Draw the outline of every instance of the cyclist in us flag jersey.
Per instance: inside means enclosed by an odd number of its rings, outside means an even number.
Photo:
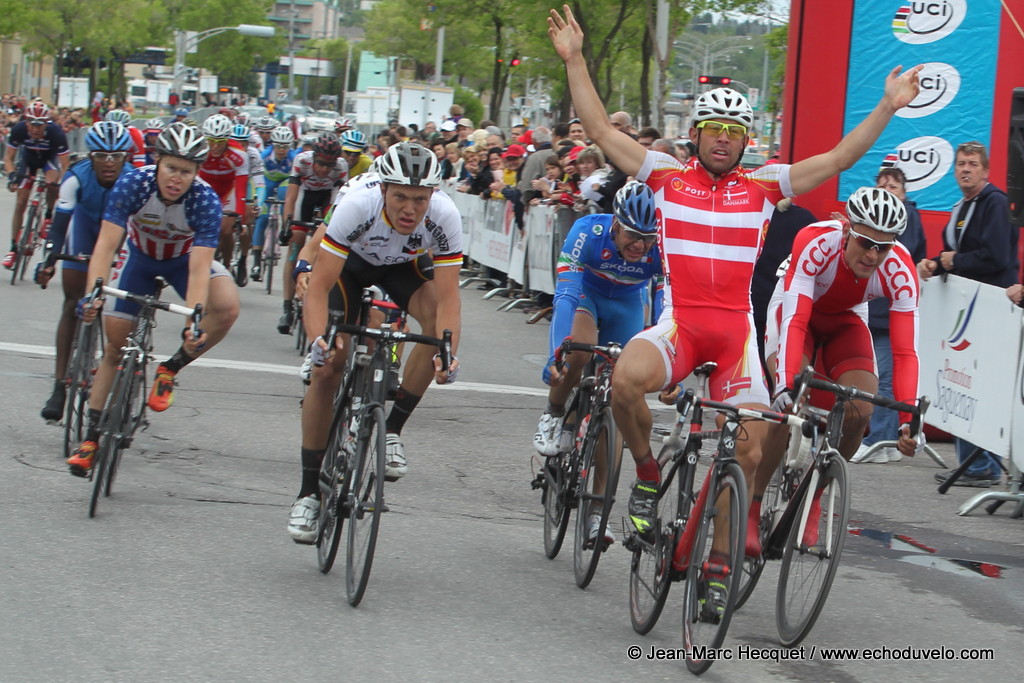
[[[202,334],[196,339],[187,327],[182,331],[183,344],[171,358],[159,365],[147,405],[155,412],[165,411],[172,403],[176,373],[222,340],[237,318],[239,307],[238,291],[225,266],[213,260],[222,218],[221,201],[211,187],[198,178],[199,166],[209,153],[209,144],[196,128],[179,123],[168,126],[156,141],[157,165],[128,170],[115,184],[107,203],[100,232],[90,261],[87,282],[92,283],[98,279],[141,296],[154,293],[156,276],[163,276],[191,308],[203,304]],[[73,475],[88,476],[97,446],[100,414],[112,385],[121,352],[139,305],[119,299],[103,313],[107,344],[91,390],[86,439],[67,461]],[[87,321],[94,320],[104,302],[88,296],[79,303],[80,316]],[[123,240],[124,249],[111,278],[111,264]]]
[[[753,112],[745,97],[725,87],[702,93],[695,101],[689,133],[698,153],[684,165],[666,154],[650,151],[610,125],[582,54],[583,33],[567,4],[561,13],[552,9],[548,15],[549,37],[566,67],[573,103],[588,134],[618,168],[651,186],[659,213],[659,235],[666,280],[665,309],[658,324],[634,338],[623,351],[613,377],[613,415],[636,462],[637,477],[629,503],[629,518],[640,533],[648,533],[653,526],[660,470],[650,448],[651,415],[643,396],[679,382],[700,363],[714,361],[718,365],[709,382],[710,398],[763,409],[771,402],[760,365],[750,305],[750,284],[763,233],[779,200],[809,191],[855,163],[872,146],[896,111],[911,102],[919,91],[919,66],[902,73],[896,66],[886,77],[883,96],[874,110],[831,150],[793,164],[774,164],[749,173],[738,166],[753,124]],[[767,423],[752,421],[744,424],[747,437],[738,443],[737,458],[750,484],[759,461]]]
[[[919,287],[916,267],[908,250],[896,238],[906,230],[907,214],[903,201],[882,188],[864,187],[854,192],[847,202],[845,218],[808,225],[796,235],[791,257],[769,303],[765,347],[768,369],[776,374],[775,410],[784,411],[790,407],[795,380],[817,352],[817,362],[831,380],[875,394],[879,390],[873,342],[867,322],[868,301],[879,297],[890,301],[889,319],[894,371],[893,393],[896,400],[912,403],[917,397],[919,370],[917,349]],[[784,453],[789,433],[786,425],[771,425],[764,447],[764,456],[757,469],[748,519],[746,555],[756,556],[761,553],[759,533],[761,498]],[[871,403],[855,401],[846,413],[839,451],[848,460],[856,453],[874,409]],[[910,415],[901,414],[898,447],[902,454],[912,457],[923,445],[909,435]],[[803,542],[809,547],[816,545],[822,488],[816,489]]]

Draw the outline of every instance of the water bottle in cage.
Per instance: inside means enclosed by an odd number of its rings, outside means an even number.
[[[577,431],[575,442],[575,448],[578,450],[582,448],[583,441],[586,434],[591,416],[588,414],[582,420]]]

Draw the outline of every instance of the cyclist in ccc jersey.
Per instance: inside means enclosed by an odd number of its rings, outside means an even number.
[[[122,124],[104,121],[95,123],[89,130],[85,140],[90,156],[70,167],[61,184],[54,219],[50,232],[53,248],[48,258],[38,269],[36,281],[44,287],[54,275],[57,255],[64,252],[76,256],[91,256],[100,230],[102,217],[111,188],[130,166],[125,162],[133,141]],[[64,260],[62,270],[62,283],[64,298],[55,341],[56,357],[54,390],[41,411],[43,419],[55,422],[63,417],[66,394],[65,375],[75,333],[75,305],[86,293],[88,264]]]
[[[898,66],[886,78],[884,95],[875,109],[832,150],[794,164],[774,164],[748,173],[738,165],[753,123],[752,108],[742,95],[724,87],[704,93],[695,101],[689,135],[697,146],[697,154],[684,166],[670,156],[649,150],[611,126],[589,76],[582,52],[583,33],[566,4],[563,16],[553,9],[548,16],[549,36],[559,56],[565,61],[573,102],[588,135],[624,173],[647,183],[653,190],[661,217],[660,235],[667,286],[665,310],[658,324],[634,338],[623,351],[613,377],[613,415],[636,462],[637,474],[629,504],[630,519],[641,534],[649,532],[656,517],[656,500],[660,471],[650,447],[651,416],[643,396],[682,381],[699,363],[713,361],[718,364],[708,383],[712,399],[765,409],[770,401],[758,355],[749,295],[753,266],[775,204],[784,197],[807,192],[852,165],[869,150],[895,112],[918,95],[920,65],[901,74]],[[745,424],[747,438],[739,441],[737,457],[749,484],[759,461],[767,424],[754,420]],[[716,535],[712,551],[721,551],[722,535]],[[717,603],[725,596],[715,595],[709,598]]]
[[[289,177],[294,160],[298,152],[291,148],[295,137],[289,128],[282,126],[277,126],[270,132],[269,143],[261,156],[264,172],[266,197],[284,201],[288,186],[285,182]],[[256,220],[252,241],[253,265],[249,276],[254,280],[259,281],[261,277],[261,263],[264,234],[269,221],[269,207],[265,204]]]
[[[348,167],[341,155],[341,145],[333,133],[325,132],[317,137],[311,150],[301,152],[295,157],[285,200],[284,211],[286,227],[282,232],[282,242],[288,237],[288,248],[284,263],[284,272],[291,272],[295,267],[298,253],[307,241],[307,227],[292,224],[297,200],[301,189],[302,195],[298,220],[305,223],[312,222],[317,209],[321,209],[321,215],[326,214],[339,187],[348,179]],[[289,278],[284,278],[283,313],[278,323],[278,331],[283,334],[289,334],[293,319],[292,299],[294,295],[294,282]]]
[[[872,337],[867,324],[867,301],[883,297],[891,302],[889,317],[894,365],[894,397],[901,402],[913,402],[917,395],[919,365],[917,352],[919,286],[915,264],[905,246],[895,240],[907,227],[907,213],[902,201],[883,188],[863,187],[853,193],[847,203],[845,220],[816,223],[801,229],[794,242],[792,255],[769,303],[765,344],[769,372],[776,373],[776,397],[772,408],[782,412],[791,406],[794,381],[811,361],[817,347],[818,363],[831,380],[876,394],[878,382]],[[758,529],[761,497],[784,453],[788,436],[786,425],[773,425],[765,442],[764,455],[755,476],[746,542],[748,555],[757,556],[761,551]],[[846,413],[839,451],[848,461],[858,449],[874,408],[871,403],[855,401]],[[815,492],[803,541],[809,548],[816,544],[822,487]],[[919,444],[909,436],[910,415],[902,414],[898,448],[904,455],[913,456]]]
[[[573,387],[577,385],[590,354],[573,353],[566,357],[566,368],[560,373],[555,367],[555,351],[566,338],[589,344],[624,344],[644,327],[650,301],[648,283],[657,277],[654,305],[654,318],[661,314],[663,291],[661,257],[656,245],[657,226],[653,193],[642,183],[631,180],[616,193],[613,204],[614,214],[593,214],[578,219],[568,233],[558,260],[550,339],[550,355],[542,377],[549,386],[548,406],[541,418],[534,439],[535,448],[544,456],[558,456],[566,402]],[[605,460],[598,458],[594,494],[603,494],[607,475]],[[589,538],[595,538],[600,524],[600,514],[596,512],[588,517]],[[605,541],[614,543],[614,533],[606,528]]]
[[[60,178],[66,172],[70,158],[66,137],[60,126],[50,120],[50,110],[42,101],[36,101],[27,106],[22,120],[13,126],[7,140],[7,148],[4,160],[5,172],[9,178],[8,188],[17,193],[15,209],[12,216],[11,248],[3,260],[3,267],[10,269],[14,266],[16,245],[36,173],[42,170],[47,184],[45,218],[50,220],[57,198]],[[15,167],[15,156],[20,153],[19,165]]]
[[[340,382],[348,347],[347,338],[339,338],[337,350],[327,348],[322,335],[328,320],[328,311],[343,313],[346,322],[354,322],[358,314],[362,289],[378,284],[396,304],[417,320],[424,335],[436,336],[443,328],[452,330],[452,353],[457,351],[461,322],[461,304],[458,281],[462,258],[462,230],[460,214],[449,196],[436,190],[441,180],[440,165],[433,152],[417,144],[404,142],[391,146],[378,162],[379,186],[371,181],[346,193],[332,216],[310,279],[303,314],[315,368],[303,403],[302,480],[299,495],[290,512],[288,532],[296,543],[314,543],[320,506],[318,478],[331,420],[332,400]],[[387,461],[385,476],[392,480],[406,475],[407,465],[400,433],[433,378],[441,384],[454,381],[459,365],[454,358],[448,371],[442,371],[431,347],[416,344],[409,356],[404,375],[386,424]]]
[[[116,266],[110,284],[142,296],[154,293],[156,276],[163,276],[191,308],[203,304],[203,332],[197,340],[186,326],[182,345],[172,357],[159,365],[147,404],[155,413],[165,411],[172,403],[176,373],[223,339],[239,313],[238,291],[224,266],[213,260],[222,216],[221,202],[213,189],[198,177],[199,168],[210,148],[200,131],[179,122],[169,126],[157,139],[158,164],[129,171],[117,181],[108,200],[100,233],[90,263],[87,282],[110,279],[111,263],[123,240],[126,252]],[[91,468],[99,434],[99,418],[114,378],[122,348],[139,307],[130,301],[118,300],[104,315],[106,342],[102,361],[92,386],[86,439],[67,461],[73,475],[86,476]],[[86,298],[80,304],[84,320],[94,320],[103,301]]]

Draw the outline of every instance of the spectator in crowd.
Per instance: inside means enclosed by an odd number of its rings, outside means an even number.
[[[462,146],[469,146],[470,143],[468,139],[474,129],[472,121],[470,119],[463,117],[456,122],[456,127],[457,139],[461,147]]]
[[[480,155],[477,147],[458,148],[458,143],[449,143],[449,145],[455,144],[457,149],[461,149],[462,165],[458,178],[458,185],[457,190],[461,192],[468,192],[479,172]]]
[[[933,259],[925,259],[918,263],[918,275],[925,280],[936,274],[950,273],[1005,289],[1018,282],[1018,266],[1017,253],[1019,230],[1011,225],[1008,199],[1005,192],[988,181],[989,163],[986,147],[981,143],[973,141],[958,145],[954,165],[954,175],[963,196],[951,210],[950,219],[943,233],[943,251]],[[1001,481],[1002,468],[997,456],[983,449],[969,467],[953,484],[961,486],[988,487]],[[963,463],[977,449],[971,442],[957,438],[955,443],[959,462]],[[935,474],[937,482],[945,483],[952,474],[952,470]]]
[[[488,135],[485,129],[476,129],[468,137],[469,146],[474,146],[482,150],[485,149],[489,149],[495,145],[487,145],[486,143]],[[505,145],[498,145],[503,148]]]
[[[500,147],[494,147],[487,150],[486,164],[481,163],[480,170],[468,191],[472,194],[479,195],[484,199],[502,198],[500,193],[496,195],[492,193],[491,186],[497,180],[503,177],[504,165],[502,157],[504,150]]]
[[[450,120],[442,122],[439,129],[443,138],[446,143],[454,142],[458,142],[456,127],[456,122]]]
[[[673,142],[676,148],[676,156],[682,163],[686,163],[694,153],[693,144],[689,140],[678,139]]]
[[[524,207],[522,199],[522,193],[517,186],[520,180],[523,164],[527,154],[525,148],[518,144],[512,144],[501,155],[503,167],[500,176],[495,172],[495,179],[490,188],[493,193],[499,194],[505,199],[512,203],[516,225],[519,229],[523,229],[523,219]]]
[[[666,138],[659,138],[652,143],[650,147],[652,151],[657,151],[667,154],[683,161],[686,161],[680,158],[677,147],[673,140]]]
[[[637,134],[636,138],[639,143],[645,147],[650,148],[657,139],[661,138],[661,134],[659,130],[653,127],[648,126],[641,129]]]
[[[569,127],[568,132],[568,139],[572,140],[577,144],[582,146],[586,144],[586,136],[584,128],[579,118],[572,118],[568,123]]]
[[[445,161],[442,166],[443,173],[447,172],[443,179],[458,179],[461,175],[463,163],[462,155],[457,143],[449,143],[444,146],[445,152]],[[446,172],[444,164],[448,167]]]
[[[907,212],[907,227],[897,238],[907,249],[915,263],[920,262],[927,254],[924,231],[920,215],[915,203],[906,197],[906,176],[898,167],[882,168],[876,179],[876,186],[889,191],[903,202]],[[878,394],[889,398],[893,397],[892,379],[893,375],[892,347],[889,335],[889,300],[882,296],[868,302],[869,314],[868,324],[872,337],[878,373]],[[896,441],[898,437],[898,414],[890,410],[874,410],[870,419],[869,432],[850,461],[854,463],[883,463],[900,461],[903,457],[895,447],[884,448],[868,455],[869,447],[881,441]]]
[[[506,142],[503,131],[499,128],[495,126],[489,126],[484,129],[488,135],[485,140],[485,144],[488,148],[495,147],[506,147]]]
[[[462,106],[457,104],[453,104],[449,109],[449,120],[456,122],[464,116],[464,110]]]
[[[564,173],[559,158],[555,153],[544,159],[544,176],[531,181],[531,197],[528,201],[530,205],[549,204],[558,204],[562,193],[569,186],[563,181]]]
[[[621,132],[625,133],[635,138],[635,133],[632,124],[632,118],[630,114],[624,111],[618,111],[609,116],[609,120],[612,126]]]
[[[570,123],[566,122],[560,122],[555,124],[551,131],[551,140],[552,148],[557,151],[561,142],[564,140],[569,140]]]
[[[548,160],[556,156],[551,144],[551,134],[548,128],[541,126],[532,131],[530,137],[535,150],[527,159],[522,170],[519,188],[523,195],[524,204],[532,204],[532,200],[541,197],[539,191],[534,189],[533,181],[546,175],[545,165]]]

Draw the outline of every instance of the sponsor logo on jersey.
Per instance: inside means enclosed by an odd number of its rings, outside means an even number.
[[[358,225],[358,226],[346,236],[346,242],[353,243],[363,236],[370,228],[374,224],[374,219],[370,219]]]
[[[898,8],[892,23],[892,30],[895,37],[905,43],[919,45],[937,41],[947,36],[957,29],[965,17],[967,9],[967,0],[914,0]]]
[[[920,94],[905,107],[897,111],[896,115],[903,118],[919,118],[933,114],[945,108],[956,96],[960,88],[961,80],[959,71],[951,65],[943,62],[932,62],[925,64],[920,74]]]
[[[443,228],[435,222],[429,216],[425,216],[423,220],[423,225],[430,234],[436,246],[436,254],[444,254],[450,252],[450,246],[448,238],[445,234]]]
[[[906,190],[910,192],[920,190],[934,184],[946,174],[952,165],[955,157],[954,149],[950,143],[944,139],[934,136],[923,136],[905,141],[898,146],[895,151],[887,155],[881,164],[882,168],[899,167],[907,177]]]
[[[417,233],[413,233],[409,238],[406,244],[402,249],[403,253],[414,255],[418,254],[424,251],[422,246],[423,240],[422,234]]]
[[[613,254],[611,250],[607,248],[602,250],[601,257],[602,261],[607,261],[613,258]]]

